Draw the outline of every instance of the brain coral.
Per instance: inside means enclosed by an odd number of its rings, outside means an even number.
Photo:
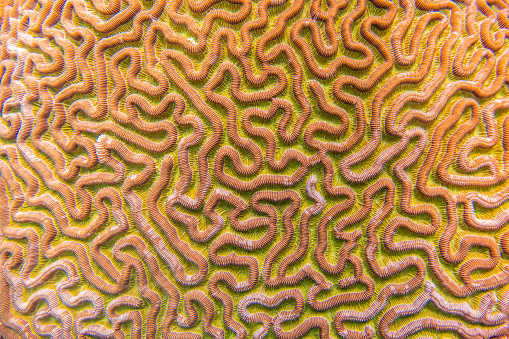
[[[355,338],[509,338],[509,4],[504,0],[226,0],[0,0],[0,338],[160,338],[171,339],[224,338]]]

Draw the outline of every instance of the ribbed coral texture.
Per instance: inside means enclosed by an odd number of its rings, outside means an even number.
[[[367,338],[509,338],[509,3],[503,0],[63,0],[0,0],[0,338],[112,338],[219,339]]]

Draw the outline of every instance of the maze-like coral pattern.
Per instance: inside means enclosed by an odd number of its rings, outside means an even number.
[[[506,210],[509,196],[509,71],[509,4],[502,0],[306,0],[2,0],[0,55],[0,335],[4,338],[257,338],[460,338],[505,338],[509,336],[509,214]]]

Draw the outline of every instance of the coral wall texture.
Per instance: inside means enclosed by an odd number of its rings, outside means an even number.
[[[180,339],[217,338],[459,338],[505,338],[509,337],[509,5],[505,0],[258,0],[2,0],[0,43],[0,331],[2,338],[157,338]]]

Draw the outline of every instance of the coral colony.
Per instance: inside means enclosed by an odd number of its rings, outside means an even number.
[[[172,339],[317,338],[509,338],[509,3],[504,0],[305,0],[0,0],[0,338],[159,338]]]

